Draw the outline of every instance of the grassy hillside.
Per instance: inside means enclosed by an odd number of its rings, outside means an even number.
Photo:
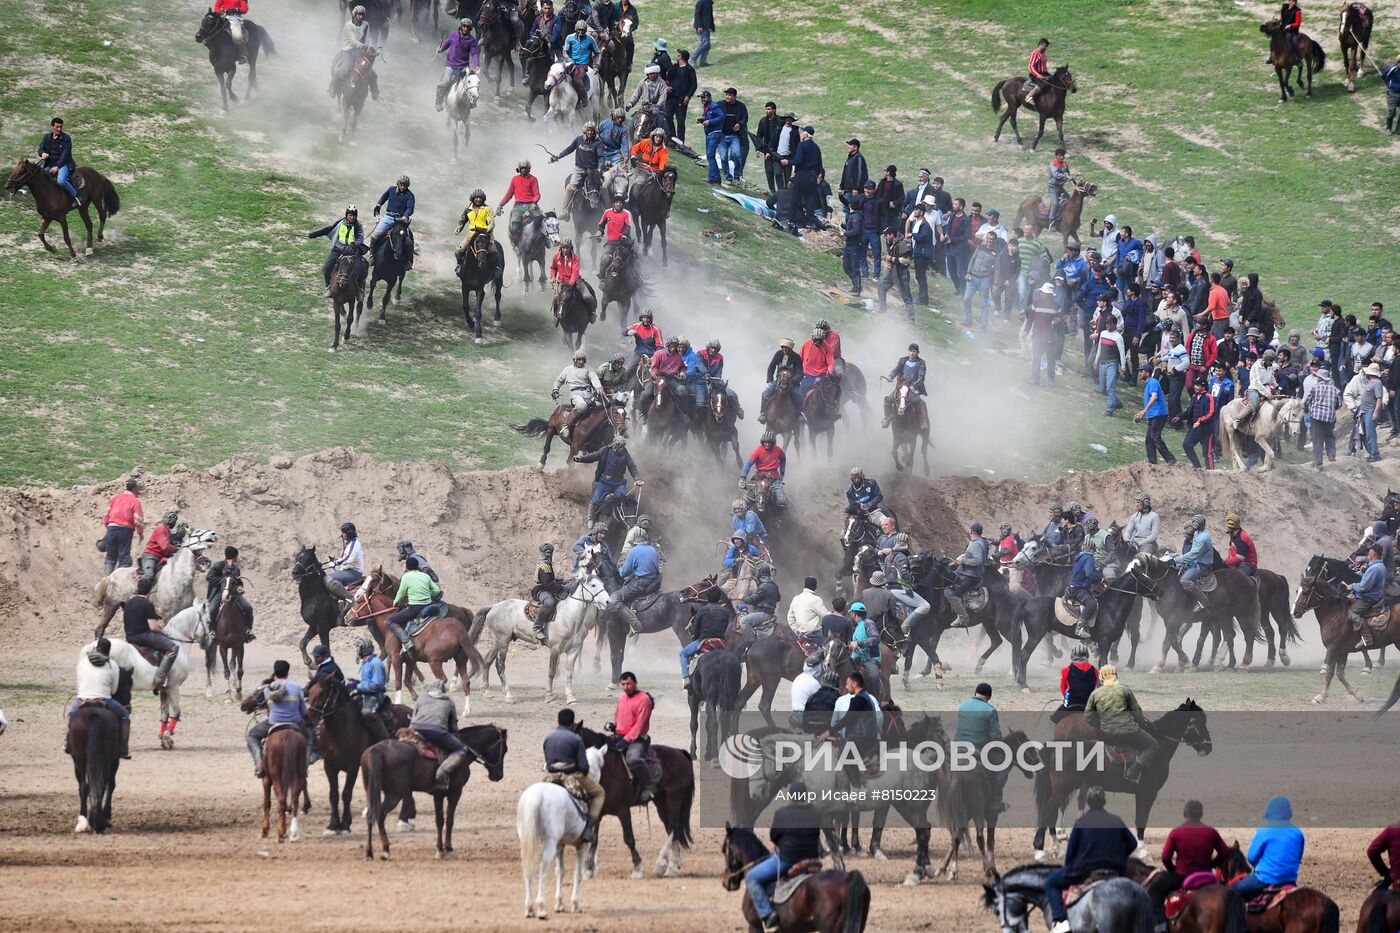
[[[507,289],[504,326],[481,348],[466,341],[446,251],[465,190],[481,183],[495,198],[515,157],[552,138],[523,123],[516,98],[484,108],[466,160],[453,166],[446,132],[431,112],[432,50],[392,35],[381,73],[386,97],[368,107],[357,142],[337,143],[322,85],[338,29],[332,6],[302,1],[260,11],[282,54],[261,63],[262,97],[221,116],[203,49],[190,40],[204,4],[68,5],[39,0],[24,31],[0,29],[1,141],[10,155],[31,152],[52,113],[64,114],[82,161],[112,176],[124,203],[96,257],[75,267],[39,251],[28,195],[0,203],[1,286],[8,312],[0,318],[0,430],[15,440],[0,463],[0,482],[78,483],[109,477],[133,465],[210,464],[238,452],[305,451],[343,442],[386,458],[438,456],[460,466],[495,466],[534,458],[536,447],[507,431],[506,422],[542,412],[548,380],[564,361],[540,297]],[[720,30],[705,84],[738,84],[755,115],[769,96],[818,125],[829,164],[839,164],[847,132],[864,137],[872,161],[934,167],[955,191],[1004,209],[1040,186],[1045,157],[991,144],[990,85],[1019,70],[1027,44],[1042,31],[1056,37],[1055,61],[1069,54],[1080,83],[1067,129],[1078,166],[1101,184],[1097,215],[1112,211],[1140,232],[1195,233],[1206,254],[1235,256],[1240,271],[1258,270],[1291,321],[1308,319],[1321,292],[1355,310],[1387,282],[1383,252],[1400,227],[1393,199],[1396,153],[1377,132],[1379,99],[1372,78],[1351,98],[1328,67],[1313,101],[1277,105],[1253,18],[1231,4],[1168,7],[1127,1],[1109,7],[1073,0],[1056,4],[840,5],[719,10]],[[858,346],[864,336],[874,370],[900,351],[907,334],[830,303],[817,288],[840,281],[838,263],[711,196],[699,171],[686,166],[674,212],[672,269],[651,299],[672,330],[757,337],[756,347],[728,353],[751,364],[779,333],[801,334],[814,317],[831,317]],[[317,296],[324,243],[300,239],[352,200],[367,206],[405,168],[414,171],[423,261],[405,291],[405,305],[347,354],[329,356],[329,312]],[[1054,395],[1009,399],[1014,418],[973,406],[995,447],[1017,448],[999,473],[1034,476],[1104,467],[1139,456],[1136,430],[1098,417],[1099,401],[1077,386]],[[1007,368],[995,339],[968,343],[958,327],[933,315],[915,333],[947,348],[938,367],[960,391],[946,400],[1005,398]],[[642,34],[687,44],[689,3],[646,4]],[[595,352],[613,349],[612,321],[595,331]],[[555,203],[561,172],[546,172],[546,204]],[[701,230],[737,233],[732,246],[701,238]],[[974,466],[944,442],[947,467]],[[913,49],[901,23],[919,21]]]

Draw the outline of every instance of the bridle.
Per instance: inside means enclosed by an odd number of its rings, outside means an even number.
[[[352,605],[346,613],[346,620],[366,621],[391,612],[396,608],[392,604],[384,609],[372,612],[367,610],[372,610],[371,596],[380,594],[378,588],[383,582],[377,569],[367,577],[364,584],[356,591]],[[362,604],[365,611],[361,611]]]
[[[464,742],[463,747],[473,755],[475,759],[481,762],[490,770],[503,765],[503,754],[498,761],[493,761],[480,751]],[[497,727],[492,727],[496,735],[495,739],[486,747],[487,751],[500,748],[504,741],[504,732]]]
[[[325,692],[324,703],[318,704],[307,704],[308,718],[324,720],[339,708],[343,697],[349,699],[349,694],[342,685],[334,689],[327,688]]]

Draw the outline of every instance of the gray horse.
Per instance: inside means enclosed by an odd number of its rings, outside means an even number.
[[[1125,878],[1114,878],[1097,885],[1070,907],[1068,914],[1073,933],[1152,933],[1154,924],[1152,904],[1144,886]],[[1032,864],[1016,868],[999,877],[993,884],[984,884],[984,906],[993,910],[1002,933],[1029,933],[1031,909],[1040,909],[1045,915],[1048,905],[1044,885],[1046,877],[1060,866],[1046,864]]]

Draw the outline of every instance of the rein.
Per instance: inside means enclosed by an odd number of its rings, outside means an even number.
[[[742,865],[738,868],[732,871],[727,871],[725,875],[725,882],[736,881],[742,881],[748,872],[756,865],[770,857],[769,853],[764,854]]]

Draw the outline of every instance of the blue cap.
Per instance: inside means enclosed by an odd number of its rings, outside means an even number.
[[[1311,351],[1312,356],[1320,360],[1325,357],[1325,352],[1323,348],[1317,347]]]
[[[913,351],[919,351],[920,349],[918,342],[911,342],[908,346],[908,350]]]
[[[867,609],[863,602],[856,602],[849,607],[849,611],[864,615],[867,613]]]

